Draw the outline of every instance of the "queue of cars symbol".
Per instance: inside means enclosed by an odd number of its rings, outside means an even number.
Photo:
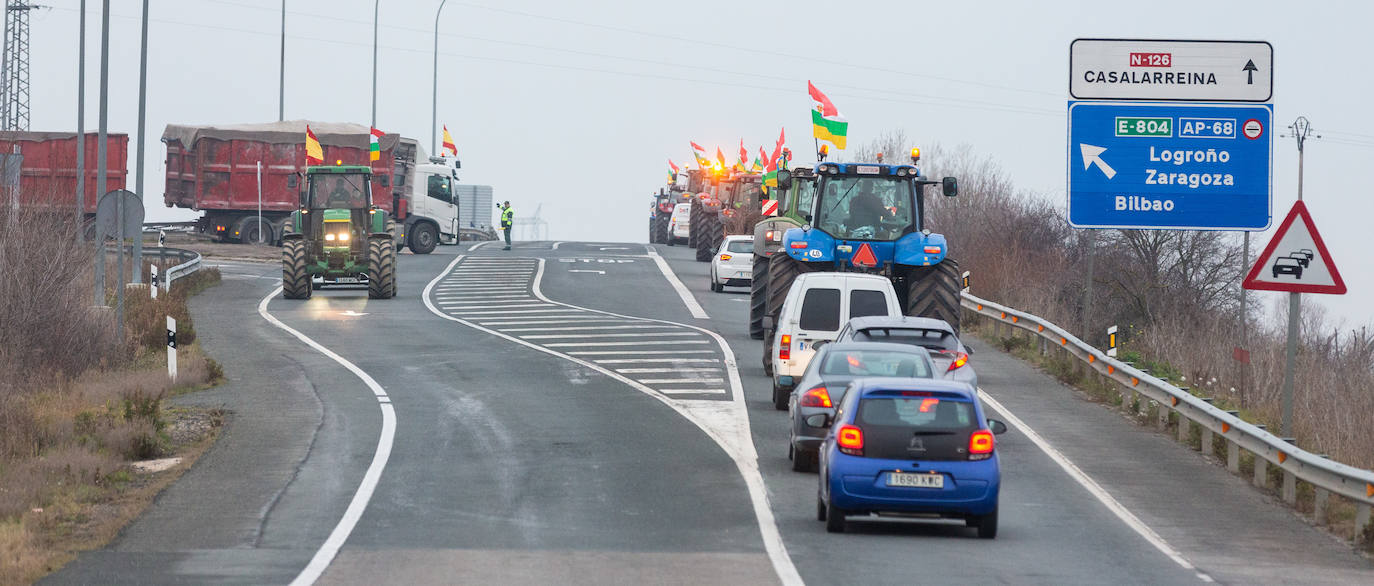
[[[725,237],[712,259],[709,271],[710,289],[714,292],[724,292],[725,286],[740,287],[747,287],[751,285],[753,262],[753,235],[731,235]]]

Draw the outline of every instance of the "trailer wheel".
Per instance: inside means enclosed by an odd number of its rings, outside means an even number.
[[[416,223],[412,228],[408,237],[408,245],[412,252],[416,254],[429,254],[437,247],[438,235],[434,225],[427,222]]]
[[[961,309],[960,305],[961,289],[961,275],[957,261],[947,258],[933,267],[912,267],[907,274],[908,289],[905,311],[906,315],[940,319],[948,322],[956,334],[960,332]]]
[[[368,248],[369,252],[368,273],[368,293],[370,299],[387,299],[395,296],[396,262],[394,241],[387,237],[369,238]]]
[[[767,278],[769,262],[769,256],[754,255],[751,282],[750,315],[749,331],[751,339],[763,339],[764,335],[763,323],[766,311],[768,291],[767,286],[768,282]]]
[[[259,223],[255,217],[242,220],[239,235],[240,243],[254,245],[272,245],[275,241],[274,231],[270,222],[264,218],[261,223],[261,233],[259,230]]]
[[[301,239],[288,239],[283,242],[282,252],[283,274],[283,297],[287,299],[310,299],[312,292],[312,279],[306,269],[306,251],[307,243]]]

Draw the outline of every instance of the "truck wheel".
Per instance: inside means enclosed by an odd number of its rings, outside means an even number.
[[[299,239],[290,239],[284,241],[282,249],[283,277],[283,297],[287,299],[310,299],[312,292],[312,279],[306,269],[306,241]]]
[[[769,257],[765,256],[754,255],[751,282],[750,313],[749,333],[752,339],[763,339],[764,330],[763,321],[766,314],[767,294],[767,277],[769,261]]]
[[[395,266],[396,262],[394,246],[394,241],[388,238],[371,238],[368,243],[369,249],[368,278],[368,293],[370,299],[387,299],[393,297],[395,293]]]
[[[259,222],[253,218],[242,221],[239,237],[241,243],[253,245],[272,245],[275,241],[273,230],[271,223],[265,219],[261,222],[261,233],[259,230]]]
[[[956,334],[960,332],[961,309],[960,305],[961,289],[961,275],[957,261],[948,258],[933,267],[912,267],[907,274],[908,288],[905,315],[940,319],[949,323]]]
[[[408,245],[412,252],[416,254],[428,254],[432,252],[437,245],[438,239],[437,231],[433,225],[426,222],[427,223],[418,223],[412,226],[408,239]]]

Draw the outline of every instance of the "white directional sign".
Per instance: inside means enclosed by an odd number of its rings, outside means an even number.
[[[1251,289],[1306,293],[1345,294],[1347,289],[1314,224],[1303,202],[1298,200],[1243,282],[1243,288]]]
[[[1232,41],[1190,41],[1111,39],[1077,39],[1071,43],[1070,70],[1070,95],[1079,100],[1113,99],[1134,100],[1209,101],[1266,102],[1272,98],[1273,48],[1268,42]]]

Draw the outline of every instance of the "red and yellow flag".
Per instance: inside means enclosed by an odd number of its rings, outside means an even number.
[[[456,145],[453,140],[445,124],[442,129],[441,157],[445,153],[451,153],[453,157],[457,157]]]
[[[307,124],[306,129],[306,165],[322,165],[324,162],[322,148],[317,138]]]

